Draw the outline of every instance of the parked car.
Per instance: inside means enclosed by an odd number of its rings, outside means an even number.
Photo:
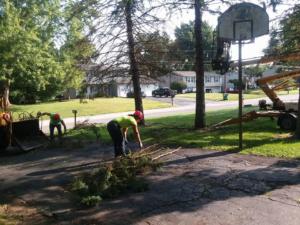
[[[155,97],[159,97],[157,96],[161,97],[163,96],[170,97],[174,97],[176,95],[176,91],[174,90],[169,89],[171,88],[159,88],[157,89],[152,91],[152,96]]]
[[[132,91],[130,91],[126,94],[127,98],[134,98],[134,92]],[[142,98],[145,98],[146,96],[146,95],[142,90],[141,95],[142,93]]]

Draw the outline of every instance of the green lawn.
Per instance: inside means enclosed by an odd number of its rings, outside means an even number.
[[[244,99],[253,99],[266,97],[266,96],[262,90],[251,90],[244,93]],[[206,93],[205,95],[205,99],[215,101],[222,101],[223,99],[223,93]],[[180,94],[176,95],[176,98],[196,98],[196,93],[188,93],[184,94]],[[275,92],[279,95],[298,94],[298,90],[292,90],[288,92],[287,91],[283,91]],[[233,101],[238,100],[238,94],[236,93],[229,93],[228,95],[228,99],[229,101]]]
[[[97,98],[93,100],[87,100],[87,103],[80,103],[78,99],[74,100],[67,101],[61,102],[52,102],[44,103],[29,105],[12,105],[12,112],[27,112],[35,114],[39,111],[46,112],[58,112],[64,117],[73,117],[72,110],[76,109],[78,112],[77,116],[82,116],[102,114],[119,112],[132,111],[134,110],[134,100],[131,98]],[[144,109],[149,109],[170,107],[170,103],[164,103],[147,99],[143,99]]]
[[[238,140],[238,127],[235,125],[225,127],[212,131],[198,131],[192,129],[194,121],[194,115],[183,115],[147,120],[147,126],[141,128],[141,135],[144,143],[148,144],[159,143],[166,146],[173,147],[181,146],[191,148],[201,148],[213,150],[227,151],[232,150],[237,150]],[[263,118],[244,124],[244,150],[240,153],[245,154],[251,154],[267,156],[272,156],[290,158],[300,158],[300,141],[297,141],[291,138],[289,133],[281,131],[276,125],[276,120],[273,121],[268,118]],[[207,123],[210,125],[231,117],[235,117],[237,114],[237,110],[223,110],[221,111],[213,111],[207,112]],[[87,139],[94,138],[92,130],[84,130],[71,131],[68,135],[76,138],[82,138]],[[98,129],[100,129],[102,143],[110,143],[110,139],[104,127]],[[133,139],[132,134],[130,134],[130,139]],[[252,110],[255,108],[250,108],[248,110]]]

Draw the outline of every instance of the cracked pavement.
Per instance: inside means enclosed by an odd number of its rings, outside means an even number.
[[[25,156],[28,160],[18,160],[21,155],[7,158],[0,163],[1,196],[6,195],[6,203],[12,202],[13,198],[19,198],[26,202],[32,207],[43,208],[52,218],[52,224],[104,224],[167,225],[171,224],[186,225],[300,225],[300,161],[244,155],[228,152],[219,152],[196,149],[183,149],[176,153],[165,158],[165,163],[161,169],[147,176],[150,185],[148,191],[140,193],[134,193],[115,199],[104,201],[97,207],[87,209],[78,207],[71,201],[65,187],[75,174],[95,168],[102,159],[111,157],[112,149],[108,147],[98,146],[93,146],[88,148],[68,151],[64,150],[55,150],[37,151]]]

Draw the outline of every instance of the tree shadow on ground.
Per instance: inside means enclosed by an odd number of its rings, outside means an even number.
[[[149,217],[174,212],[193,212],[199,210],[213,202],[239,197],[259,196],[271,191],[279,189],[287,185],[300,185],[300,175],[296,171],[300,166],[300,161],[279,160],[269,159],[273,162],[261,168],[223,169],[230,166],[223,161],[231,161],[246,162],[251,156],[236,155],[237,149],[220,152],[199,151],[195,154],[185,153],[166,162],[162,170],[150,175],[150,191],[124,196],[117,199],[106,200],[98,207],[90,209],[82,209],[74,203],[73,198],[66,190],[71,180],[79,173],[97,168],[104,155],[99,153],[99,149],[91,148],[86,150],[70,151],[57,150],[33,153],[24,163],[24,157],[16,156],[23,159],[14,159],[2,162],[0,166],[12,165],[11,161],[15,162],[18,169],[27,171],[24,175],[16,180],[6,183],[6,188],[1,188],[0,198],[2,203],[10,203],[17,198],[34,199],[29,205],[55,212],[56,224],[94,224],[132,224],[143,220]],[[103,149],[103,153],[110,152],[112,156],[112,149]],[[260,158],[260,162],[269,161],[268,158]],[[263,144],[264,139],[254,144],[259,145]],[[217,165],[221,164],[219,168],[213,165],[212,161]],[[234,140],[228,140],[231,144]]]

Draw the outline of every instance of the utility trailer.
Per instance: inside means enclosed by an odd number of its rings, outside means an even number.
[[[17,121],[13,122],[7,126],[0,126],[0,151],[6,150],[10,147],[16,147],[22,151],[28,151],[42,147],[49,141],[46,135],[40,130],[39,125],[39,121],[37,118],[25,119],[27,120]]]
[[[39,128],[39,119],[27,113],[20,113],[19,116],[18,121],[13,121],[13,117],[11,112],[9,110],[9,106],[11,105],[9,101],[9,81],[0,80],[0,151],[8,150],[11,147],[16,147],[23,151],[27,151],[38,148],[44,146],[48,142],[48,138],[46,136]]]

